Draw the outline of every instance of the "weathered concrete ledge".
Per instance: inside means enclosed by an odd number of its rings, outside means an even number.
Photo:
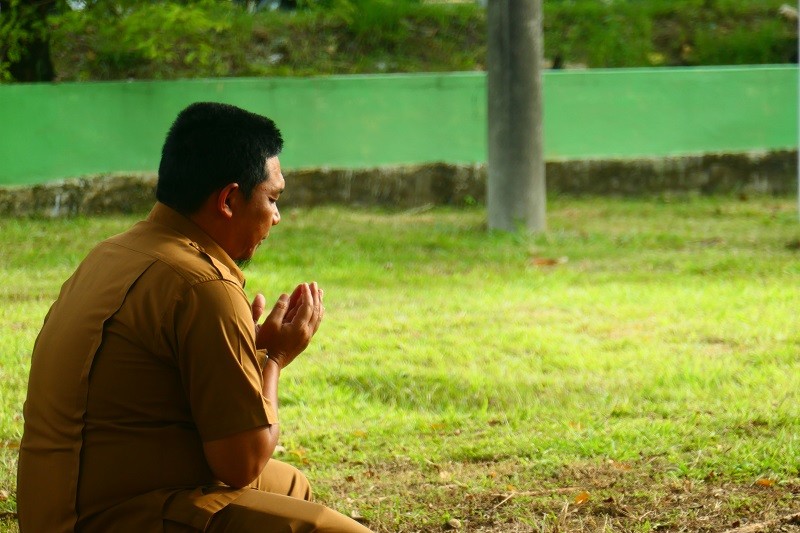
[[[710,194],[751,194],[788,195],[797,193],[798,151],[773,152],[740,154],[711,154],[699,156],[632,160],[555,161],[546,164],[548,193],[572,195],[653,195],[675,193]],[[285,206],[315,206],[328,204],[373,205],[408,208],[426,205],[462,205],[485,202],[486,165],[437,164],[391,167],[364,170],[322,169],[285,171],[289,185],[281,203]],[[153,205],[156,177],[152,174],[113,174],[87,177],[33,186],[0,188],[0,215],[53,217],[110,213],[144,213]]]

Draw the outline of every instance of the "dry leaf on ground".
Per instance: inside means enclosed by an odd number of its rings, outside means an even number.
[[[590,498],[590,494],[586,491],[582,491],[575,497],[574,502],[576,504],[581,505],[587,502]]]

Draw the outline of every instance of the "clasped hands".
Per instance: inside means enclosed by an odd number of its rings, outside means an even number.
[[[282,294],[262,324],[258,323],[265,310],[266,300],[262,293],[256,295],[251,306],[255,328],[257,349],[267,349],[268,356],[276,362],[280,368],[284,368],[293,361],[295,357],[304,351],[317,331],[324,316],[323,290],[319,288],[316,282],[299,284],[290,295]]]

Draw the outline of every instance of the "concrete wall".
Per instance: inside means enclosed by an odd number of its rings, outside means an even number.
[[[224,79],[159,82],[133,82],[0,85],[0,185],[39,184],[64,178],[111,172],[156,172],[163,137],[177,112],[192,101],[207,100],[232,103],[274,118],[288,141],[281,161],[287,171],[314,168],[365,169],[441,162],[452,165],[482,165],[486,159],[486,86],[484,73],[330,77],[299,79]],[[545,72],[545,153],[549,162],[580,160],[629,160],[690,155],[796,150],[798,143],[798,66],[732,68],[553,71]]]

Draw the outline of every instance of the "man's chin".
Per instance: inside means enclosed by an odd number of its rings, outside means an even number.
[[[258,245],[243,253],[243,256],[238,258],[234,259],[235,264],[241,269],[244,269],[251,261],[255,253],[258,248]]]

